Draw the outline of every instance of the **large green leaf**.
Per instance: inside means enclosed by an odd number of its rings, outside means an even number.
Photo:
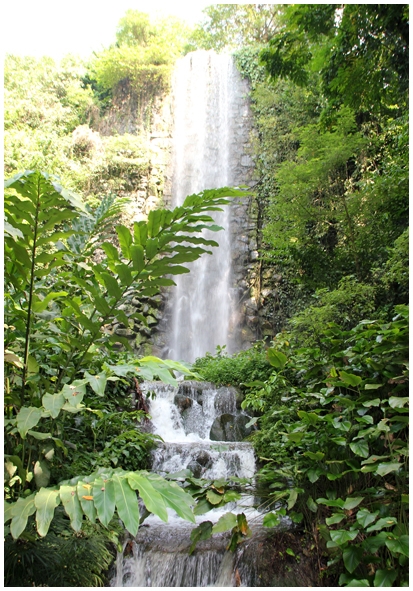
[[[166,522],[168,521],[168,515],[164,498],[153,486],[151,482],[144,476],[135,472],[128,475],[128,480],[130,485],[133,490],[138,490],[141,497],[148,511],[152,512]]]
[[[81,403],[83,399],[86,392],[85,384],[77,381],[71,384],[65,384],[61,391],[61,393],[68,402],[70,406],[75,407]]]
[[[349,446],[354,453],[359,456],[366,458],[369,456],[369,446],[367,442],[365,441],[354,441],[356,442],[351,442]]]
[[[363,552],[361,548],[354,546],[349,546],[343,550],[343,558],[346,569],[351,573],[355,572],[354,571],[360,563],[362,558]]]
[[[144,249],[142,245],[138,244],[133,244],[130,248],[131,258],[134,270],[140,272],[144,269],[145,265]]]
[[[342,507],[345,510],[350,510],[356,507],[363,501],[364,497],[347,497]]]
[[[135,491],[131,489],[128,479],[125,475],[113,474],[112,479],[114,484],[115,500],[118,513],[119,516],[122,520],[126,529],[134,536],[136,536],[139,526],[140,518],[138,500]]]
[[[59,393],[54,395],[49,394],[45,394],[42,399],[43,406],[45,410],[49,412],[52,418],[57,418],[66,400],[62,393]]]
[[[104,396],[107,382],[107,375],[105,371],[103,371],[99,374],[94,376],[85,371],[84,373],[85,377],[90,385],[94,392],[100,396]]]
[[[207,522],[202,522],[199,526],[195,528],[191,531],[190,538],[192,542],[191,546],[189,550],[189,554],[192,554],[198,541],[203,540],[209,539],[212,535],[212,522],[206,521]]]
[[[48,489],[46,488],[41,488],[39,492],[35,496],[35,505],[37,510],[36,515],[37,530],[40,536],[44,536],[47,534],[49,527],[54,515],[54,511],[59,502],[59,490]]]
[[[94,505],[93,498],[93,485],[89,483],[79,480],[77,484],[77,493],[80,504],[84,513],[93,524],[96,519],[96,509]]]
[[[21,497],[11,506],[12,522],[11,520],[10,531],[14,539],[20,538],[19,537],[26,527],[28,518],[31,515],[36,511],[35,500],[35,493],[27,497]]]
[[[375,587],[385,586],[392,587],[394,582],[397,577],[397,570],[378,569],[375,574],[374,583]]]
[[[363,527],[367,527],[371,524],[376,520],[379,513],[378,511],[372,513],[367,509],[361,509],[356,515],[358,523]]]
[[[216,505],[222,502],[223,498],[223,496],[214,492],[215,491],[209,490],[208,490],[206,494],[206,497],[209,502],[213,505]]]
[[[362,378],[359,376],[345,372],[346,371],[340,371],[339,374],[342,381],[346,384],[355,387],[359,385],[362,381]]]
[[[69,485],[61,485],[59,491],[61,501],[68,516],[69,516],[72,528],[77,532],[81,530],[83,518],[83,512],[78,498],[77,491],[77,487]]]
[[[393,553],[399,553],[409,557],[409,535],[403,535],[399,537],[388,537],[385,542],[388,549]]]
[[[51,301],[61,297],[64,297],[68,295],[68,292],[64,291],[59,291],[61,292],[49,292],[46,297],[42,300],[38,299],[37,300],[33,302],[33,311],[36,313],[40,313],[44,311],[47,307],[50,302]]]
[[[212,528],[212,533],[219,533],[230,530],[237,525],[237,518],[235,514],[228,512],[221,516],[216,524]]]
[[[392,472],[396,472],[399,471],[402,466],[402,464],[397,462],[390,462],[388,463],[380,463],[377,468],[376,473],[377,474],[381,476],[384,476]]]
[[[34,407],[22,407],[16,417],[16,424],[22,438],[25,438],[28,430],[36,426],[40,420],[42,416],[42,409]]]
[[[113,481],[110,479],[104,479],[100,477],[93,482],[93,498],[98,517],[102,524],[107,527],[114,514],[115,508],[115,489]]]
[[[162,214],[162,210],[151,210],[148,215],[148,236],[152,238],[152,237],[156,237],[159,233],[160,228],[161,224]]]
[[[331,538],[336,544],[341,545],[353,540],[356,538],[359,532],[358,530],[351,531],[345,530],[331,530],[330,533]]]
[[[397,519],[394,517],[386,517],[378,520],[375,524],[368,527],[366,531],[368,532],[377,531],[386,528],[390,527],[397,524]]]
[[[266,514],[263,519],[263,526],[266,527],[275,527],[279,525],[280,523],[280,518],[278,514],[272,512]]]
[[[122,296],[122,292],[119,286],[117,280],[113,276],[106,272],[101,272],[101,276],[107,289],[109,295],[114,297],[116,300],[120,300]]]
[[[129,261],[131,255],[130,251],[130,247],[133,242],[132,236],[130,230],[126,226],[122,225],[117,225],[116,230],[118,237],[123,256]]]
[[[273,348],[268,348],[267,353],[268,360],[272,366],[278,369],[282,369],[285,365],[287,361],[287,356],[283,353]]]
[[[148,477],[152,485],[159,493],[163,498],[167,507],[169,507],[176,511],[177,514],[184,519],[195,523],[195,518],[191,508],[195,503],[194,499],[174,482],[169,482],[157,475],[153,474],[149,474]]]
[[[393,408],[402,408],[407,404],[409,403],[409,397],[399,397],[393,396],[389,398],[389,405]]]

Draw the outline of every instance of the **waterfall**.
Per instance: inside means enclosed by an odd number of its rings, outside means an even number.
[[[178,61],[174,82],[174,158],[172,186],[173,206],[181,205],[186,196],[203,190],[235,185],[245,181],[239,173],[240,138],[247,133],[243,127],[239,109],[245,108],[244,85],[230,55],[218,55],[211,51],[196,51]],[[215,216],[216,223],[225,229],[219,233],[209,232],[207,236],[219,242],[219,248],[215,248],[212,256],[205,254],[191,265],[189,274],[178,277],[177,286],[172,292],[172,318],[168,357],[191,362],[208,352],[214,353],[217,346],[225,346],[229,354],[240,349],[237,331],[237,309],[231,264],[231,208],[227,206]]]
[[[195,477],[213,480],[235,476],[239,478],[253,478],[256,469],[254,453],[250,443],[235,441],[219,441],[214,427],[222,417],[232,417],[232,426],[241,417],[247,417],[237,407],[235,390],[231,388],[216,388],[211,383],[193,382],[182,382],[177,388],[157,382],[142,383],[142,392],[156,394],[149,404],[154,432],[162,436],[164,442],[154,450],[152,470],[162,475],[190,469]],[[141,526],[135,539],[125,541],[124,552],[118,554],[111,586],[128,587],[173,587],[234,586],[234,567],[238,555],[226,551],[230,534],[216,534],[210,539],[199,542],[194,553],[189,555],[191,530],[196,526],[178,517],[172,510],[168,510],[168,524],[163,523],[156,515],[150,515]],[[224,514],[230,511],[245,513],[251,526],[262,516],[254,507],[254,498],[252,494],[245,494],[240,501],[232,502],[196,517],[197,524],[207,520],[215,523]],[[244,567],[243,585],[251,583],[250,570]]]
[[[187,196],[208,189],[245,184],[251,168],[251,158],[244,153],[248,141],[248,107],[245,100],[245,85],[235,67],[232,57],[199,50],[178,61],[174,79],[174,145],[172,191],[172,204],[179,207]],[[213,480],[234,478],[253,479],[256,469],[252,444],[242,441],[251,432],[250,419],[241,409],[235,388],[217,388],[213,384],[183,381],[176,387],[154,382],[142,383],[142,392],[155,394],[150,403],[152,431],[164,439],[152,453],[152,470],[164,476],[190,470],[194,478]],[[223,212],[215,212],[214,221],[225,229],[219,233],[210,232],[204,236],[219,243],[212,256],[205,254],[189,266],[191,273],[178,277],[167,305],[171,311],[169,341],[162,354],[173,359],[191,362],[208,352],[214,353],[217,346],[225,346],[229,353],[239,350],[246,341],[241,339],[240,316],[237,306],[238,290],[235,286],[244,270],[243,248],[248,241],[242,213],[244,205],[225,206]],[[226,551],[231,533],[226,532],[213,535],[211,539],[199,541],[193,554],[189,555],[191,530],[196,526],[184,521],[169,509],[167,525],[154,515],[147,516],[135,539],[125,540],[123,552],[118,554],[111,586],[128,587],[163,587],[244,586],[255,585],[258,580],[253,557],[245,559],[245,548],[234,553]],[[215,523],[226,512],[244,513],[252,529],[261,527],[262,515],[256,510],[252,487],[240,499],[196,517],[197,524],[207,520]],[[231,252],[235,244],[238,256]]]

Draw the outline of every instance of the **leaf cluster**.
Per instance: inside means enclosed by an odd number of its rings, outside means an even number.
[[[152,297],[166,286],[174,285],[173,275],[189,272],[185,264],[207,254],[217,243],[201,236],[202,230],[220,231],[210,214],[228,203],[229,196],[240,196],[240,190],[216,189],[187,197],[182,206],[172,210],[156,210],[149,213],[148,220],[135,223],[132,231],[122,224],[116,226],[118,246],[105,240],[124,204],[108,196],[94,211],[45,172],[25,171],[6,182],[5,212],[6,216],[5,262],[6,298],[6,372],[5,420],[7,520],[13,539],[24,537],[28,519],[35,513],[37,533],[43,538],[48,532],[57,507],[62,503],[75,531],[81,531],[84,514],[92,523],[97,518],[106,527],[116,513],[134,536],[139,525],[138,492],[148,509],[166,520],[166,506],[192,521],[192,498],[177,485],[136,470],[135,460],[142,464],[155,437],[136,432],[136,423],[146,417],[144,412],[120,414],[110,405],[102,404],[110,384],[125,381],[132,376],[149,380],[156,378],[176,385],[175,371],[197,378],[184,364],[151,356],[140,359],[115,353],[121,343],[130,350],[129,342],[111,331],[110,326],[116,321],[128,326],[136,320],[127,316],[122,306],[132,293],[138,298]],[[62,464],[70,455],[76,467],[84,469],[93,464],[95,473],[55,484]],[[96,461],[81,449],[88,442],[75,434],[84,414],[93,436],[89,442]],[[96,259],[97,247],[106,255]],[[136,314],[138,322],[147,322],[144,316]],[[99,458],[106,467],[98,470]]]
[[[292,335],[282,334],[274,342],[274,348],[268,350],[268,359],[275,369],[271,378],[245,398],[243,406],[261,410],[260,429],[254,436],[255,447],[265,464],[260,473],[261,483],[273,503],[281,503],[294,522],[304,521],[308,528],[316,522],[331,567],[343,565],[340,585],[377,585],[387,579],[404,585],[408,551],[407,481],[408,431],[408,308],[401,305],[395,308],[396,315],[390,323],[366,319],[350,330],[344,330],[332,323],[326,325],[318,347],[297,347]],[[277,509],[267,521],[271,527],[278,515]]]

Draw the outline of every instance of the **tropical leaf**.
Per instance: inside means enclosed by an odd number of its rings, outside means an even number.
[[[386,586],[391,587],[397,577],[397,570],[378,569],[375,574],[374,581],[374,587]]]
[[[285,365],[288,359],[286,355],[279,351],[273,348],[268,348],[267,353],[268,360],[272,366],[278,369],[282,369]]]
[[[346,569],[351,573],[355,572],[354,571],[360,563],[362,559],[363,552],[361,548],[354,546],[349,546],[343,550],[343,559]]]
[[[219,533],[230,530],[237,525],[237,518],[235,514],[228,512],[221,516],[216,524],[212,528],[212,533]]]
[[[66,512],[70,519],[71,527],[77,532],[81,530],[83,518],[83,512],[78,498],[77,491],[77,487],[68,485],[61,485],[59,491],[60,498]]]
[[[358,386],[362,382],[362,378],[361,377],[344,371],[340,371],[339,374],[342,381],[346,384],[354,387]]]
[[[49,394],[45,394],[42,399],[43,406],[45,410],[49,412],[51,417],[55,419],[59,415],[60,411],[65,403],[66,400],[62,393],[60,393],[53,395]]]
[[[195,519],[194,514],[191,508],[195,504],[195,500],[187,493],[183,490],[174,482],[169,482],[157,475],[153,474],[149,474],[148,477],[152,485],[163,498],[166,506],[172,508],[179,516],[188,521],[195,523]]]
[[[85,377],[90,385],[94,392],[100,396],[104,396],[105,391],[107,382],[107,375],[105,371],[103,371],[99,374],[94,376],[85,371],[84,373]]]
[[[166,522],[169,520],[164,497],[153,487],[151,482],[145,477],[137,473],[130,473],[128,476],[128,480],[130,485],[133,490],[138,490],[141,497],[148,511],[152,512]]]
[[[393,553],[398,553],[402,554],[407,557],[409,557],[409,535],[403,535],[396,538],[392,538],[388,537],[385,542],[388,549]]]
[[[115,510],[115,489],[113,481],[111,479],[97,478],[93,484],[93,500],[97,513],[99,519],[103,525],[108,526],[108,525],[114,514]]]
[[[16,417],[16,424],[22,438],[25,438],[27,432],[38,424],[42,416],[42,410],[38,408],[34,407],[22,407]]]
[[[81,480],[77,481],[77,493],[80,504],[82,509],[84,513],[93,524],[96,520],[96,509],[93,502],[93,497],[91,493],[93,486],[90,484]]]
[[[35,496],[36,516],[37,530],[40,536],[44,537],[47,533],[51,522],[53,518],[55,509],[58,504],[60,499],[59,494],[59,490],[48,489],[46,488],[41,488],[39,492]]]
[[[11,534],[14,539],[18,539],[26,527],[28,518],[31,515],[36,512],[35,499],[35,493],[29,496],[24,498],[24,497],[19,498],[16,503],[13,504],[9,510],[9,513],[11,510],[12,518],[10,529]]]
[[[126,259],[129,260],[131,256],[130,249],[131,244],[132,245],[133,241],[132,236],[130,231],[125,225],[120,224],[116,226],[116,230],[118,237],[120,246],[123,254]]]
[[[131,535],[136,536],[139,526],[139,509],[137,496],[135,491],[130,487],[128,479],[125,475],[114,474],[112,477],[114,488],[116,506],[119,516],[122,520],[126,529],[130,532]]]

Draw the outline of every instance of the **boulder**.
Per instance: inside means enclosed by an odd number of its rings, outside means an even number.
[[[252,427],[245,427],[251,418],[246,415],[242,414],[237,415],[226,413],[216,418],[211,426],[210,435],[210,439],[214,441],[243,441],[252,431]]]

